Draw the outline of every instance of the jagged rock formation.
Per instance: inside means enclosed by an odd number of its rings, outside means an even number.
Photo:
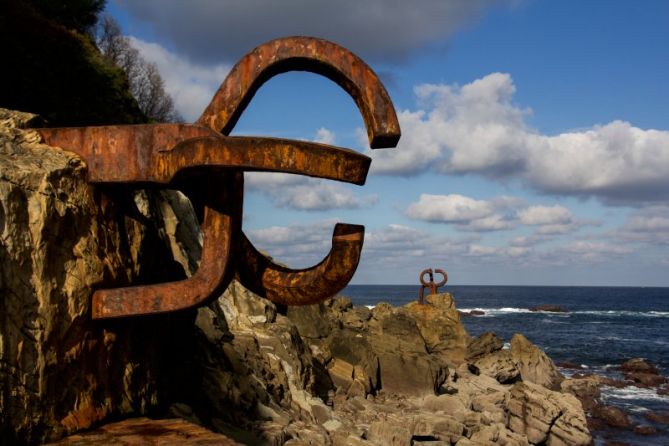
[[[171,280],[193,273],[199,260],[200,232],[187,201],[177,193],[90,187],[85,180],[85,166],[72,154],[42,145],[36,133],[20,129],[35,117],[0,110],[0,414],[3,444],[40,444],[113,418],[148,415],[160,418],[181,418],[227,436],[243,444],[300,445],[389,445],[588,444],[590,440],[581,403],[570,394],[550,390],[562,380],[548,357],[523,337],[514,337],[511,350],[502,349],[503,342],[489,333],[472,341],[462,325],[451,294],[430,295],[426,305],[356,307],[341,297],[310,307],[280,308],[234,283],[210,306],[168,315],[95,322],[90,319],[90,295],[93,288]],[[101,432],[133,435],[117,426]]]
[[[148,258],[162,255],[161,246],[123,205],[132,203],[132,196],[111,198],[87,185],[85,165],[73,154],[40,144],[38,133],[19,129],[37,122],[36,116],[0,110],[0,332],[0,436],[6,444],[23,441],[33,443],[81,429],[111,413],[131,413],[158,403],[156,383],[162,369],[161,349],[171,336],[164,318],[93,324],[90,318],[90,294],[95,287],[127,284],[132,281],[150,279],[155,272]],[[183,315],[172,318],[174,325],[185,321]]]

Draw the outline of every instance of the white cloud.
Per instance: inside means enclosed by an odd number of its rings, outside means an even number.
[[[330,209],[345,208],[351,209],[372,206],[377,202],[378,197],[374,194],[370,194],[360,197],[356,195],[351,186],[334,183],[330,180],[316,179],[299,175],[268,172],[246,172],[245,177],[245,184],[248,190],[258,192],[270,197],[276,206],[309,211],[321,211]]]
[[[230,71],[231,66],[226,64],[204,65],[192,62],[170,51],[158,44],[144,41],[129,35],[131,45],[136,48],[145,59],[156,64],[165,82],[166,91],[173,99],[177,110],[188,121],[195,121],[204,110],[211,100],[215,92]]]
[[[316,135],[316,139],[315,137],[314,141],[322,144],[334,145],[336,140],[335,133],[326,128],[322,127],[317,130]]]
[[[633,213],[622,226],[613,231],[609,235],[616,240],[621,240],[625,242],[633,242],[644,243],[656,246],[669,244],[669,206],[651,206],[645,209],[639,210]]]
[[[558,205],[552,206],[531,206],[518,212],[519,219],[523,224],[530,225],[549,225],[564,224],[573,222],[574,218],[572,214],[568,209]]]
[[[490,216],[493,212],[493,208],[487,201],[474,199],[457,194],[441,195],[421,194],[418,203],[413,203],[407,208],[406,213],[409,217],[428,221],[447,222],[458,222],[474,220]]]
[[[629,254],[634,251],[631,248],[615,243],[596,241],[581,240],[571,242],[560,248],[565,258],[568,256],[577,261],[586,263],[607,261],[614,257],[620,257]]]
[[[521,225],[525,225],[537,227],[535,234],[518,238],[514,246],[528,246],[549,240],[552,236],[573,232],[585,225],[595,225],[599,222],[578,220],[569,209],[559,205],[548,206],[542,205],[534,205],[523,208],[524,202],[516,197],[504,196],[495,197],[489,200],[479,200],[457,194],[441,195],[421,194],[418,201],[410,204],[405,211],[405,215],[413,219],[441,223],[449,223],[459,230],[480,232],[512,229]]]
[[[410,204],[404,212],[410,218],[424,221],[455,224],[458,229],[470,231],[493,231],[513,228],[514,224],[507,216],[503,215],[501,211],[520,202],[512,197],[499,197],[489,201],[485,200],[478,200],[457,194],[441,195],[421,194],[418,201]]]
[[[306,225],[275,226],[245,232],[257,248],[266,253],[279,262],[287,264],[291,267],[296,268],[308,267],[317,263],[330,251],[332,233],[336,220],[328,220]]]
[[[301,175],[270,172],[246,172],[245,177],[245,183],[248,190],[260,192],[270,197],[276,206],[309,211],[321,211],[331,209],[347,208],[351,209],[372,206],[377,202],[378,197],[374,194],[358,197],[352,189],[354,186],[345,185],[331,180],[316,179]],[[325,144],[333,144],[336,140],[335,133],[326,128],[322,127],[316,131],[314,141]]]
[[[463,86],[451,85],[420,85],[415,90],[420,109],[415,111],[403,110],[399,114],[403,135],[397,150],[370,152],[373,159],[372,173],[410,175],[428,170],[458,174],[475,173],[498,179],[519,177],[541,192],[581,196],[595,196],[608,203],[638,204],[645,202],[669,200],[669,131],[640,129],[620,120],[579,131],[567,132],[553,136],[541,134],[527,125],[525,119],[532,111],[518,107],[512,102],[515,87],[509,74],[493,73]]]
[[[334,184],[312,179],[306,179],[304,184],[293,185],[281,190],[274,189],[270,194],[273,198],[275,204],[281,207],[285,207],[302,210],[316,211],[341,208],[357,208],[374,205],[377,200],[377,195],[368,195],[362,198],[358,198],[352,191],[338,184]]]
[[[114,0],[115,6],[137,19],[147,23],[158,37],[173,43],[179,53],[189,55],[197,61],[206,63],[233,62],[259,44],[278,36],[297,35],[310,35],[332,40],[369,59],[402,60],[412,51],[445,40],[458,30],[475,21],[494,6],[506,6],[517,2],[510,0],[417,0],[410,2],[399,0],[340,0],[336,1],[318,0],[297,0],[285,1],[263,0],[199,0],[186,2],[178,0]]]

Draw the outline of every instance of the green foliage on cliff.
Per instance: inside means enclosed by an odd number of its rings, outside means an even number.
[[[3,44],[2,67],[0,71],[0,107],[36,113],[46,119],[49,126],[69,126],[142,123],[148,121],[130,92],[127,79],[123,71],[102,56],[87,33],[96,22],[98,13],[104,5],[104,0],[78,0],[62,1],[36,0],[28,1],[0,0],[0,40]]]

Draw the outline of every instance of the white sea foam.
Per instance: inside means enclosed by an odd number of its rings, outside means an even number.
[[[604,316],[617,317],[621,316],[636,317],[658,317],[662,318],[669,317],[669,312],[653,311],[649,311],[645,312],[641,311],[619,310],[586,310],[584,311],[574,311],[570,313],[575,314],[580,314],[589,315]]]
[[[365,305],[369,310],[373,310],[375,307],[375,305]]]
[[[634,386],[630,386],[622,388],[619,388],[607,386],[601,386],[603,400],[613,399],[628,400],[635,400],[656,401],[669,402],[669,396],[663,395],[658,395],[654,389],[650,388],[641,388]]]
[[[500,308],[463,308],[459,310],[466,313],[473,311],[482,311],[484,314],[478,317],[493,316],[509,314],[528,313],[532,312],[528,309],[523,308],[507,307]]]
[[[655,311],[649,311],[645,312],[641,311],[619,310],[593,310],[569,311],[565,313],[561,313],[542,311],[532,311],[527,308],[510,307],[492,308],[486,308],[476,307],[474,308],[461,308],[460,311],[464,312],[481,311],[485,313],[478,317],[489,316],[494,316],[512,314],[519,314],[528,313],[537,314],[559,318],[560,317],[568,318],[572,315],[586,315],[610,317],[619,317],[623,316],[632,317],[643,317],[664,318],[669,317],[669,312]],[[601,321],[591,321],[587,323],[605,323]]]

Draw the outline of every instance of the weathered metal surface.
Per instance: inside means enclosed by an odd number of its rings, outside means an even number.
[[[427,287],[429,290],[429,294],[437,294],[438,288],[446,284],[448,279],[447,273],[441,269],[434,269],[429,268],[424,270],[420,273],[419,278],[421,285],[419,293],[419,298],[418,300],[420,304],[424,304],[424,291]],[[443,280],[436,283],[434,281],[434,273],[443,275]],[[424,280],[426,275],[430,276],[428,281]]]
[[[314,38],[297,36],[273,40],[257,47],[241,59],[233,68],[219,88],[214,97],[197,122],[211,128],[219,130],[224,134],[229,134],[247,105],[261,85],[275,75],[290,71],[308,71],[325,76],[337,83],[354,99],[364,119],[371,148],[382,148],[395,147],[400,137],[400,129],[394,108],[388,94],[377,76],[367,64],[347,49],[328,41]]]
[[[331,251],[321,263],[305,270],[293,270],[274,263],[255,248],[242,231],[243,171],[285,172],[364,185],[371,160],[366,156],[347,149],[309,142],[251,136],[227,136],[259,87],[271,77],[287,71],[305,70],[326,76],[344,88],[355,101],[363,117],[372,148],[394,147],[399,140],[400,130],[395,111],[385,89],[376,75],[363,61],[349,51],[333,43],[309,37],[288,37],[263,44],[244,57],[231,71],[196,124],[160,124],[47,129],[38,129],[46,143],[77,153],[87,164],[89,182],[94,183],[151,184],[183,190],[203,213],[202,228],[204,239],[202,259],[198,271],[189,279],[174,282],[95,291],[93,298],[93,318],[106,318],[174,311],[198,305],[220,294],[235,276],[248,288],[278,303],[296,305],[315,303],[333,295],[347,284],[357,268],[364,237],[364,226],[339,223],[335,226]]]
[[[338,223],[334,228],[330,253],[318,264],[307,269],[295,270],[275,264],[255,248],[244,235],[240,248],[244,255],[238,257],[237,277],[242,284],[252,291],[277,303],[288,305],[302,305],[314,303],[330,297],[345,287],[352,277],[358,265],[364,237],[364,226]]]

